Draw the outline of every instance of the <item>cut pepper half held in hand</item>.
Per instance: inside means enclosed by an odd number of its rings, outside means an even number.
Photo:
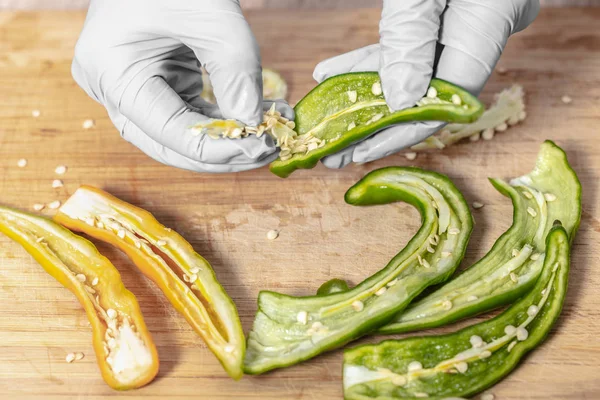
[[[45,270],[76,296],[86,311],[93,333],[93,344],[98,364],[105,381],[114,389],[123,390],[141,387],[153,380],[158,371],[159,363],[156,348],[144,322],[138,303],[134,295],[124,287],[119,273],[109,260],[100,254],[92,243],[50,220],[4,207],[0,207],[0,231],[24,247]]]
[[[569,239],[567,233],[559,223],[548,233],[543,269],[532,290],[499,316],[485,322],[471,326],[452,334],[437,336],[414,337],[402,340],[391,340],[372,345],[366,345],[346,350],[344,354],[343,378],[344,384],[344,398],[350,400],[419,398],[440,399],[452,397],[470,397],[499,381],[515,368],[524,355],[540,344],[546,337],[560,314],[567,290],[569,266]]]
[[[390,167],[371,172],[347,191],[345,199],[351,205],[373,205],[404,201],[416,207],[421,212],[422,224],[419,230],[402,251],[391,260],[387,266],[352,289],[347,289],[343,283],[334,281],[335,285],[329,283],[320,289],[321,296],[294,297],[272,292],[264,291],[259,294],[257,314],[249,336],[245,368],[248,373],[257,374],[303,361],[325,351],[336,348],[369,332],[384,324],[428,286],[444,281],[452,274],[462,259],[472,228],[472,218],[469,208],[461,194],[448,178],[437,173],[411,168]]]
[[[359,72],[338,75],[325,80],[304,97],[295,107],[295,129],[298,135],[293,141],[296,145],[280,153],[280,157],[270,165],[270,171],[281,177],[287,177],[298,168],[307,169],[315,167],[322,158],[340,151],[354,143],[364,139],[375,133],[392,125],[414,121],[438,121],[460,123],[470,123],[478,119],[484,111],[485,107],[479,100],[464,89],[443,80],[433,79],[426,95],[414,107],[393,112],[388,106],[383,96],[379,74],[375,72]],[[309,143],[316,143],[315,148],[310,149]]]
[[[194,251],[191,245],[176,232],[162,225],[148,212],[125,202],[99,189],[87,186],[83,186],[76,191],[60,209],[54,218],[63,225],[114,245],[126,253],[143,273],[157,284],[177,311],[181,313],[196,332],[201,336],[232,378],[239,379],[243,375],[242,366],[245,349],[245,339],[235,305],[218,281],[209,263]]]
[[[509,303],[527,293],[535,283],[544,262],[545,238],[555,220],[560,220],[572,241],[579,225],[581,210],[581,185],[563,150],[550,141],[546,141],[542,145],[533,171],[524,176],[511,180],[510,184],[498,179],[491,179],[492,184],[503,194],[511,198],[514,208],[512,225],[496,242],[490,251],[480,260],[464,272],[424,298],[408,306],[389,324],[379,329],[380,333],[400,333],[442,326],[460,319],[472,316]]]

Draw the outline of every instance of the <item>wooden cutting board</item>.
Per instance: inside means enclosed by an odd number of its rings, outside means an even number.
[[[252,323],[258,290],[269,289],[296,295],[312,294],[327,279],[340,276],[355,284],[384,266],[420,226],[417,211],[403,204],[367,208],[350,207],[343,202],[343,192],[368,171],[387,165],[417,165],[450,175],[469,201],[482,201],[486,206],[473,212],[476,224],[464,265],[468,265],[486,253],[496,237],[510,225],[512,206],[486,181],[488,176],[508,178],[527,173],[533,166],[539,144],[549,137],[565,149],[583,184],[583,218],[574,246],[570,286],[563,314],[546,343],[525,359],[520,367],[492,390],[498,399],[600,399],[600,275],[595,271],[599,266],[600,219],[598,179],[600,172],[600,30],[600,9],[545,9],[532,27],[512,38],[499,64],[509,72],[493,75],[482,96],[488,104],[493,94],[517,82],[527,90],[527,121],[487,141],[460,144],[445,150],[420,153],[414,162],[398,155],[376,162],[335,171],[320,166],[310,171],[299,171],[284,181],[264,169],[227,175],[198,174],[166,167],[150,159],[119,137],[102,107],[89,99],[70,77],[72,50],[85,16],[82,12],[0,13],[0,204],[29,209],[37,202],[64,201],[81,184],[93,184],[154,213],[160,221],[180,232],[211,262],[220,280],[237,303],[246,331]],[[48,276],[21,247],[0,235],[0,397],[9,399],[122,396],[163,398],[190,397],[206,399],[341,399],[341,351],[336,351],[296,366],[233,383],[207,348],[149,280],[142,276],[120,251],[98,242],[99,249],[119,268],[127,287],[137,295],[148,325],[157,344],[162,366],[155,382],[140,390],[119,394],[102,382],[91,345],[91,336],[86,317],[73,295]],[[312,70],[319,60],[377,41],[378,10],[310,11],[258,11],[248,16],[261,45],[264,65],[279,70],[289,83],[293,103],[313,87]],[[51,188],[57,165],[67,165],[63,189]],[[72,364],[65,363],[66,353],[84,351],[85,359]],[[264,235],[272,228],[282,232],[276,241],[268,241]],[[96,120],[95,129],[81,129],[84,119]],[[573,97],[571,105],[561,102],[563,94]],[[29,160],[25,168],[16,167],[20,158]],[[41,110],[38,118],[31,117],[34,109]]]

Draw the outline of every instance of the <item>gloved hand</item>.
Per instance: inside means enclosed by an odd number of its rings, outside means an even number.
[[[84,27],[76,46],[72,69],[73,78],[90,96],[106,107],[112,121],[125,139],[156,160],[169,165],[197,171],[224,172],[245,170],[260,167],[277,157],[273,140],[266,135],[259,138],[253,135],[243,139],[212,139],[205,135],[193,136],[189,130],[191,126],[210,117],[215,118],[236,119],[247,125],[254,126],[262,122],[262,112],[270,107],[272,102],[263,102],[261,64],[258,46],[248,24],[243,17],[238,0],[208,0],[200,1],[178,0],[92,0],[88,12]],[[202,85],[200,61],[210,74],[218,106],[208,104],[200,96]],[[282,101],[276,108],[287,118],[293,119],[293,110]]]
[[[372,45],[323,61],[315,68],[313,76],[319,82],[333,75],[357,71],[379,71],[386,101],[394,111],[411,107],[425,94],[432,77],[440,78],[463,87],[475,95],[479,94],[500,57],[509,36],[525,28],[532,22],[539,12],[539,0],[384,0],[380,29],[380,44]],[[363,163],[384,157],[420,142],[440,129],[445,124],[438,122],[420,122],[402,124],[386,129],[367,139],[323,160],[324,164],[331,168],[340,168],[352,162]]]

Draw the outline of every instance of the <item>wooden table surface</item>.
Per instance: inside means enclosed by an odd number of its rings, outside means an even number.
[[[417,165],[450,175],[469,201],[482,201],[486,207],[473,211],[476,225],[464,266],[484,255],[496,237],[510,225],[512,206],[489,185],[487,176],[510,178],[530,171],[540,143],[549,137],[565,149],[583,184],[583,216],[574,247],[569,291],[563,313],[547,342],[526,358],[521,366],[492,390],[498,399],[600,399],[600,298],[599,255],[600,225],[598,203],[598,179],[600,172],[600,37],[598,9],[546,9],[529,29],[511,39],[499,64],[508,69],[506,75],[493,75],[482,97],[489,103],[493,94],[517,81],[527,89],[527,121],[488,141],[462,144],[444,150],[422,153],[412,163],[400,155],[338,171],[319,168],[297,172],[285,181],[269,173],[267,169],[227,175],[205,175],[174,169],[155,162],[119,137],[102,107],[86,97],[69,76],[72,50],[83,21],[83,12],[0,13],[0,204],[29,209],[36,202],[64,201],[81,184],[93,184],[154,213],[160,221],[182,233],[212,264],[219,278],[237,304],[245,330],[252,324],[258,290],[269,289],[296,295],[312,294],[323,281],[340,276],[355,284],[382,267],[408,241],[420,224],[417,212],[406,204],[361,208],[344,204],[343,192],[368,171],[387,165]],[[45,398],[122,396],[164,398],[189,397],[208,399],[341,399],[341,351],[336,351],[293,367],[233,383],[210,352],[151,282],[142,276],[120,252],[99,242],[98,247],[120,269],[126,286],[136,294],[159,351],[161,366],[157,380],[143,389],[120,394],[110,389],[101,379],[92,349],[90,329],[85,315],[74,296],[50,277],[21,247],[1,235],[0,239],[0,398]],[[280,70],[289,83],[294,103],[314,85],[310,74],[318,60],[377,41],[378,10],[307,11],[265,11],[248,14],[261,46],[264,65]],[[51,187],[56,165],[67,165],[64,188],[56,190]],[[85,359],[72,364],[65,363],[66,353],[84,351]],[[268,242],[264,236],[269,229],[281,230],[279,239]],[[83,131],[82,122],[94,118],[97,127]],[[570,105],[560,101],[565,93],[574,99]],[[29,160],[26,168],[16,167],[20,158]],[[40,118],[32,118],[33,109],[41,110]]]

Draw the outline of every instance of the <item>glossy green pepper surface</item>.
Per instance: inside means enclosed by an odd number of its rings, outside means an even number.
[[[384,324],[428,286],[444,281],[452,274],[462,258],[472,229],[472,219],[468,206],[461,194],[446,176],[413,168],[390,167],[371,172],[347,191],[345,198],[348,203],[354,205],[370,205],[404,201],[420,210],[423,225],[402,251],[391,260],[387,266],[350,290],[322,296],[294,297],[265,290],[259,294],[257,314],[249,336],[245,364],[245,372],[257,374],[303,361],[325,351],[336,348],[371,331]]]
[[[469,123],[475,121],[484,112],[484,106],[477,98],[461,88],[443,80],[433,79],[430,84],[431,89],[428,93],[431,97],[426,96],[414,107],[394,112],[390,110],[382,94],[379,75],[375,71],[343,74],[331,77],[320,84],[304,97],[295,107],[295,129],[299,135],[309,134],[324,141],[323,146],[303,154],[297,154],[286,160],[279,159],[270,164],[270,171],[281,177],[286,177],[296,170],[313,168],[324,157],[335,153],[391,125],[412,121],[440,121],[460,123]]]
[[[555,220],[560,220],[572,241],[579,225],[581,210],[581,185],[563,150],[549,140],[542,144],[533,172],[512,180],[509,184],[501,180],[491,179],[492,183],[502,194],[511,198],[514,208],[512,225],[496,242],[490,251],[475,264],[434,292],[407,307],[389,324],[379,329],[381,333],[400,333],[441,326],[509,303],[530,290],[540,273],[544,260],[545,238]]]
[[[569,236],[562,226],[558,225],[551,230],[547,239],[546,254],[542,272],[533,289],[524,297],[499,316],[485,322],[471,326],[452,334],[440,336],[414,337],[402,340],[389,340],[378,344],[361,346],[345,351],[343,373],[345,399],[350,400],[420,398],[439,399],[471,396],[484,390],[500,380],[516,367],[522,357],[543,341],[558,318],[566,295],[569,269]]]

